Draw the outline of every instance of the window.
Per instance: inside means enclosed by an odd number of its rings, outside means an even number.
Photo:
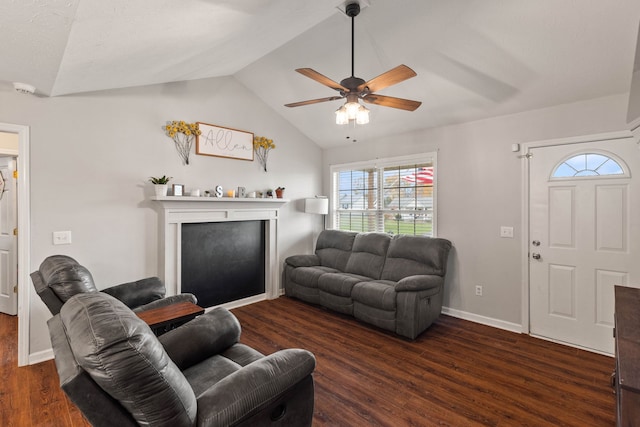
[[[332,166],[331,171],[332,189],[332,224],[335,229],[363,232],[379,231],[394,234],[402,234],[434,236],[435,203],[434,190],[435,152],[425,155],[385,159],[369,162]]]
[[[552,178],[567,178],[582,177],[599,176],[622,175],[626,175],[620,163],[612,158],[606,155],[598,153],[583,153],[572,156],[560,163],[554,170],[552,174]]]

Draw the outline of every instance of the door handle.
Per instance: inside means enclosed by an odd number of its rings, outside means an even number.
[[[533,242],[532,240],[532,245],[535,246],[540,246],[540,241],[536,240],[534,240]]]
[[[541,259],[541,255],[538,253],[533,253],[532,256],[532,258],[536,260],[540,260]]]

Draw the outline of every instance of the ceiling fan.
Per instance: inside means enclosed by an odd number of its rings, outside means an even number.
[[[336,124],[346,124],[351,120],[355,120],[359,124],[368,123],[368,110],[357,101],[361,99],[367,103],[411,111],[416,110],[422,102],[376,94],[375,92],[413,77],[417,75],[412,69],[405,65],[400,65],[368,81],[354,76],[354,19],[360,12],[360,6],[358,2],[353,2],[346,5],[345,12],[347,16],[351,17],[352,24],[351,33],[351,76],[344,79],[338,83],[310,68],[302,68],[294,70],[301,74],[339,92],[341,95],[286,104],[287,107],[295,107],[346,98],[347,103],[336,111]]]

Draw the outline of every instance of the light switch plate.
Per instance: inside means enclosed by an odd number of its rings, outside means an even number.
[[[501,226],[500,231],[500,237],[503,238],[513,238],[514,236],[514,228],[512,227],[505,226]]]
[[[72,242],[71,235],[71,231],[55,231],[57,232],[53,232],[53,244],[56,245],[71,244]]]

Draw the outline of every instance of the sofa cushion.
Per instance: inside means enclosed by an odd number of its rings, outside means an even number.
[[[351,254],[351,250],[357,233],[353,232],[347,232],[336,230],[323,230],[319,236],[316,245],[316,255],[318,256],[321,265],[345,272],[345,268]]]
[[[394,237],[390,243],[384,267],[382,271],[381,278],[385,280],[398,281],[405,277],[416,275],[433,275],[444,276],[446,272],[446,267],[448,255],[451,247],[451,242],[445,239],[419,236],[412,236],[400,235]]]
[[[356,236],[353,246],[351,255],[344,271],[348,273],[356,274],[374,279],[379,279],[384,265],[385,259],[391,238],[390,235],[383,233],[361,233]]]
[[[227,376],[242,368],[240,365],[221,355],[216,355],[206,359],[200,363],[182,371],[193,390],[197,399],[212,386]]]
[[[361,282],[355,285],[352,292],[352,296],[353,300],[368,306],[390,311],[396,310],[396,292],[394,286],[395,282],[387,281],[369,281],[367,282]]]
[[[321,276],[318,281],[318,288],[321,290],[330,294],[339,296],[350,297],[353,288],[357,283],[370,280],[369,278],[362,276],[344,273],[328,273]]]
[[[77,294],[61,308],[60,317],[66,330],[76,360],[98,385],[125,407],[139,424],[165,426],[194,426],[197,413],[197,405],[194,393],[186,379],[169,357],[147,324],[121,302],[106,294],[99,292]]]
[[[321,276],[328,273],[334,273],[338,271],[338,270],[327,267],[319,266],[314,267],[299,267],[291,270],[291,280],[297,284],[303,286],[311,288],[318,288],[318,281]]]

